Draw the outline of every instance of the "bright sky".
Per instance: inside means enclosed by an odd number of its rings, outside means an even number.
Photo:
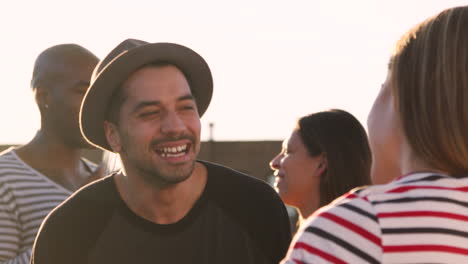
[[[3,2],[0,21],[2,36],[0,70],[2,77],[0,108],[0,144],[27,143],[39,127],[39,115],[29,83],[35,58],[43,50],[52,45],[64,43],[77,43],[89,49],[101,58],[125,38],[137,38],[150,42],[174,42],[188,46],[202,55],[211,67],[215,84],[213,101],[202,120],[202,139],[208,139],[210,121],[215,123],[214,140],[281,140],[289,135],[297,117],[330,108],[340,108],[351,112],[365,125],[368,112],[386,73],[386,64],[394,44],[407,29],[424,19],[448,7],[468,4],[468,0],[329,0],[325,1],[307,0],[239,0],[235,1],[215,0],[125,0],[84,0],[74,1],[52,0],[19,0]]]

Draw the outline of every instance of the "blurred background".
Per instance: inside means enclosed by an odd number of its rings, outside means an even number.
[[[35,59],[40,52],[53,45],[64,43],[76,43],[85,47],[101,58],[125,38],[136,38],[151,42],[175,42],[192,48],[204,57],[212,69],[215,85],[212,103],[202,119],[202,136],[203,144],[200,158],[229,166],[271,183],[272,172],[267,163],[281,150],[281,141],[289,135],[297,118],[310,113],[332,108],[339,108],[353,113],[365,127],[367,114],[380,87],[385,78],[388,60],[394,44],[405,31],[424,19],[448,7],[468,4],[467,0],[353,0],[291,0],[287,1],[269,0],[243,0],[233,1],[211,0],[186,1],[180,0],[163,1],[159,0],[91,0],[69,1],[60,0],[23,1],[2,2],[0,21],[2,35],[0,69],[2,73],[0,91],[0,151],[11,145],[24,144],[32,138],[39,127],[39,113],[29,84]],[[84,156],[98,164],[103,156],[99,150],[88,150]]]

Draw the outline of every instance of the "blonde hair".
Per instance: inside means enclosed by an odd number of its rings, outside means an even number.
[[[419,158],[433,168],[447,172],[454,176],[468,175],[468,10],[468,6],[464,6],[445,10],[439,14],[426,20],[412,29],[400,39],[396,46],[396,50],[390,65],[391,75],[397,108],[399,113],[404,133],[412,149]]]

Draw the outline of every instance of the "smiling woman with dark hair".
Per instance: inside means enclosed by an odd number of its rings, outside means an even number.
[[[288,138],[284,141],[282,150],[270,163],[271,168],[275,171],[275,186],[283,202],[298,209],[300,220],[307,217],[320,207],[329,203],[354,187],[370,184],[371,155],[366,133],[359,121],[351,114],[342,110],[335,109],[308,115],[299,119],[296,127]]]

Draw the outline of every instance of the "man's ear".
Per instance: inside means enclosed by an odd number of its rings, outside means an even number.
[[[41,111],[42,111],[48,108],[51,100],[50,101],[50,96],[49,91],[45,88],[39,86],[35,88],[35,99],[38,106]]]
[[[116,125],[108,121],[104,121],[104,131],[107,141],[111,148],[113,152],[119,153],[122,149],[121,141],[120,136],[118,129]]]

